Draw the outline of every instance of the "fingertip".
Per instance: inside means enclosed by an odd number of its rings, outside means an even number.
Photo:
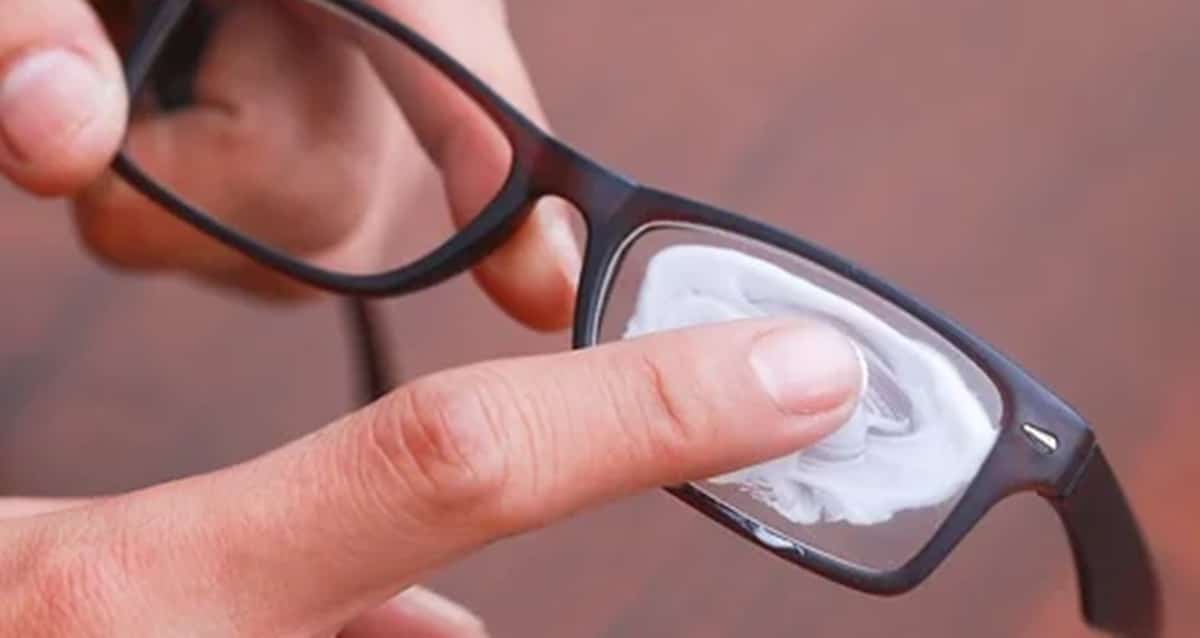
[[[116,54],[106,48],[93,52],[84,52],[68,47],[31,50],[7,62],[0,70],[0,169],[19,185],[35,194],[47,196],[71,195],[101,175],[115,154],[122,138],[128,111],[126,92]]]
[[[782,413],[798,416],[843,412],[845,407],[856,402],[866,382],[866,366],[861,351],[847,335],[833,325],[821,320],[804,318],[788,322],[756,338],[750,348],[749,363],[760,383]]]
[[[582,264],[580,249],[571,224],[572,218],[582,217],[569,203],[554,197],[544,197],[538,202],[532,222],[536,224],[536,232],[550,255],[550,259],[559,269],[565,280],[574,288],[580,275]]]
[[[489,634],[482,620],[468,609],[453,601],[421,587],[412,587],[383,605],[366,614],[344,629],[341,635],[345,638],[380,638],[395,636],[419,636],[431,638],[487,638]]]
[[[574,212],[570,205],[554,198],[543,198],[515,235],[476,268],[476,277],[487,292],[508,314],[532,329],[544,332],[561,330],[571,324],[582,263],[580,252],[571,223],[571,216]]]
[[[527,282],[515,282],[507,273],[511,268],[493,261],[481,264],[474,273],[476,279],[489,296],[506,314],[532,330],[547,333],[559,331],[571,326],[574,304],[574,286],[562,281],[556,274],[527,272]]]
[[[604,366],[615,374],[613,386],[626,376],[638,378],[636,370],[651,370],[643,384],[659,388],[649,397],[660,406],[645,410],[649,414],[665,414],[665,423],[676,422],[662,438],[673,443],[675,466],[673,478],[691,480],[723,473],[787,454],[810,445],[844,426],[856,409],[865,379],[863,363],[857,347],[838,329],[818,319],[772,317],[721,321],[650,333],[611,344],[620,361]],[[652,433],[660,424],[647,424]],[[679,431],[689,435],[680,442]]]

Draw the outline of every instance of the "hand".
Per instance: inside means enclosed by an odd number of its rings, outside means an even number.
[[[200,191],[209,211],[238,228],[250,228],[273,245],[315,262],[342,267],[392,267],[368,262],[381,237],[380,222],[423,223],[403,216],[427,202],[432,173],[423,159],[426,148],[442,175],[455,223],[462,225],[481,209],[508,168],[483,116],[450,117],[456,96],[424,86],[386,88],[373,69],[335,30],[321,27],[276,1],[220,2],[221,16],[196,76],[196,104],[170,116],[137,109],[127,138],[151,173],[169,185],[188,184],[189,195]],[[127,31],[128,0],[55,0],[0,0],[0,171],[32,193],[75,198],[79,230],[86,247],[109,263],[136,270],[177,270],[274,298],[308,297],[314,291],[254,263],[178,221],[105,170],[125,134],[128,105],[117,53],[94,9],[99,9],[112,33]],[[507,311],[534,328],[557,329],[569,323],[579,261],[565,211],[547,204],[474,272],[485,290]],[[545,121],[510,36],[501,0],[375,0],[379,6],[445,48],[534,120]],[[336,186],[298,196],[297,183],[328,183]],[[411,117],[401,118],[397,101]]]
[[[842,425],[852,412],[862,376],[856,349],[833,328],[817,323],[755,320],[720,324],[654,335],[569,353],[487,363],[423,378],[299,441],[239,466],[121,496],[85,502],[10,501],[4,506],[11,517],[0,523],[0,623],[11,636],[302,636],[467,638],[484,634],[480,624],[461,610],[424,592],[396,595],[432,571],[492,541],[541,526],[578,511],[641,489],[711,476],[801,449]]]

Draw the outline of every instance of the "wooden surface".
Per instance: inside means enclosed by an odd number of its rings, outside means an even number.
[[[1166,583],[1171,637],[1200,632],[1200,459],[1200,368],[1200,173],[1200,27],[1200,5],[1179,0],[1095,3],[1078,0],[715,3],[678,0],[561,3],[525,0],[512,7],[514,27],[558,132],[587,151],[645,181],[753,214],[831,246],[915,292],[1011,354],[1091,418],[1150,533]],[[120,276],[102,271],[77,249],[61,207],[1,191],[0,284],[8,292],[0,316],[0,489],[7,493],[104,493],[226,465],[317,427],[349,407],[351,396],[344,332],[335,308],[328,304],[286,313],[175,280]],[[884,600],[850,592],[768,557],[662,495],[651,493],[494,547],[434,578],[433,584],[483,612],[497,636],[1068,636],[1081,634],[1067,544],[1050,511],[1035,497],[1011,499],[994,511],[929,583],[910,595]],[[536,337],[500,317],[464,279],[389,305],[394,336],[412,373],[488,357],[565,348],[566,336]]]

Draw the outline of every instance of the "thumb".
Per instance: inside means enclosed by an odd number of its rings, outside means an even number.
[[[856,349],[838,331],[821,323],[767,320],[707,325],[568,353],[486,363],[423,378],[327,428],[264,457],[226,471],[149,490],[107,505],[108,524],[90,529],[118,529],[124,601],[143,599],[127,587],[148,588],[157,604],[140,606],[142,613],[161,613],[164,626],[232,617],[246,634],[329,635],[439,566],[490,541],[551,522],[573,512],[642,489],[706,477],[788,453],[821,439],[849,418],[863,375]],[[105,545],[104,535],[85,546]]]
[[[101,174],[119,145],[127,110],[127,98],[119,61],[94,11],[82,0],[5,0],[0,25],[0,170],[20,186],[43,195],[61,195],[73,193]]]

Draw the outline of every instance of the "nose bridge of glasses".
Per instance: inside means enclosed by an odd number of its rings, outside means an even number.
[[[542,194],[559,196],[573,204],[582,214],[590,228],[595,229],[617,214],[624,204],[638,189],[639,185],[629,178],[601,165],[585,155],[557,139],[548,136],[539,142],[534,162],[531,168],[534,186]]]
[[[598,331],[598,323],[605,293],[606,269],[616,252],[622,230],[618,222],[623,212],[643,189],[634,181],[605,167],[556,138],[539,132],[517,141],[518,170],[526,170],[530,178],[530,187],[535,197],[551,195],[564,199],[579,211],[587,228],[583,265],[577,295],[572,343],[577,349],[595,343]]]

